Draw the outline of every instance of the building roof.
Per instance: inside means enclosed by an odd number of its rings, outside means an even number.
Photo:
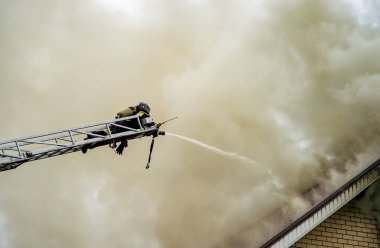
[[[380,178],[380,159],[379,159],[352,179],[329,196],[287,227],[261,246],[261,248],[274,247],[272,248],[288,247],[292,245],[325,220],[342,207],[353,199],[353,198],[366,189]]]

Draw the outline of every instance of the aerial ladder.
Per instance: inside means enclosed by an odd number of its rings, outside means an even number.
[[[13,169],[25,163],[33,161],[71,153],[81,151],[84,146],[93,147],[116,144],[116,142],[144,137],[147,136],[152,136],[152,140],[148,163],[146,167],[148,170],[155,137],[162,135],[166,133],[159,130],[160,126],[166,122],[156,124],[150,116],[143,119],[136,115],[127,117],[80,126],[72,128],[51,132],[20,138],[13,139],[4,141],[0,141],[0,172]],[[138,123],[132,126],[127,123]]]

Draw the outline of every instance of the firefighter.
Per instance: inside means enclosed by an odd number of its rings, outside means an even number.
[[[143,118],[151,116],[150,115],[150,108],[147,103],[141,102],[136,106],[132,106],[118,113],[117,114],[115,118],[117,118],[116,119],[130,116],[135,115],[139,116],[139,118]],[[120,155],[124,154],[123,153],[124,148],[128,146],[128,141],[129,140],[126,139],[122,140],[118,147],[116,149],[116,153]],[[138,124],[135,119],[134,122],[129,123],[128,126],[134,128],[138,127]],[[116,146],[116,143],[112,145]]]
[[[150,107],[145,102],[140,102],[137,106],[133,106],[126,109],[118,113],[115,118],[117,119],[130,116],[137,115],[141,119],[150,116]],[[132,128],[137,129],[139,128],[139,124],[136,119],[129,120],[123,121],[117,124]],[[128,141],[125,137],[116,149],[116,154],[122,155],[124,148],[128,146]],[[89,145],[84,145],[82,148],[82,153],[86,153],[88,149],[92,149],[99,146],[105,145],[101,142],[95,144]],[[112,126],[110,131],[114,134],[116,133],[125,131],[125,129],[116,126]],[[117,147],[116,146],[116,141],[114,141],[109,145],[113,148]],[[106,131],[99,131],[102,133],[95,133],[101,135],[107,135]],[[95,137],[90,135],[84,140],[90,139]]]
[[[118,113],[117,114],[115,118],[117,119],[118,118],[129,117],[127,116],[137,115],[141,118],[149,117],[150,112],[150,108],[147,103],[141,102],[136,106],[133,106],[126,109]]]

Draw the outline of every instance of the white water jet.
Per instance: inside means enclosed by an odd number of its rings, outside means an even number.
[[[225,151],[223,150],[214,146],[209,145],[197,140],[187,137],[179,135],[166,132],[166,135],[172,136],[189,142],[204,148],[217,154],[236,160],[238,160],[245,163],[253,164],[258,166],[258,163],[255,161],[249,158],[236,153],[237,152]]]
[[[260,165],[255,161],[249,158],[231,151],[225,151],[221,149],[214,146],[209,145],[197,140],[187,137],[179,135],[166,132],[165,131],[166,135],[176,137],[202,147],[219,155],[230,158],[231,159],[238,160],[242,162],[252,164],[256,166]],[[280,179],[276,176],[274,176],[272,170],[266,169],[267,176],[265,177],[265,181],[262,182],[262,185],[264,188],[269,186],[272,185],[274,189],[278,190],[283,188],[284,186]]]

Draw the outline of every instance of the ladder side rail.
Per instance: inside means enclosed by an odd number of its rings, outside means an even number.
[[[55,147],[36,150],[32,151],[33,156],[37,156],[52,152],[57,152],[62,150],[76,148],[77,146],[78,150],[81,146],[88,144],[96,143],[101,141],[110,140],[115,138],[126,137],[133,135],[137,135],[153,131],[156,128],[150,128],[150,129],[138,131],[138,132],[129,131],[121,133],[118,133],[110,137],[102,138],[101,137],[92,139],[79,141],[72,145],[65,147]],[[27,161],[32,160],[37,160],[38,158],[37,159],[33,159],[33,157],[27,158],[29,157],[19,157],[13,156],[11,157],[20,160],[26,159]],[[12,162],[17,162],[15,161],[9,161]]]
[[[0,149],[9,150],[13,150],[17,149],[17,147],[14,142],[18,141],[19,147],[23,147],[33,145],[39,144],[42,145],[56,145],[60,146],[61,145],[66,145],[62,143],[64,142],[59,143],[57,140],[65,139],[65,138],[69,137],[69,135],[64,133],[65,132],[60,133],[56,133],[56,134],[60,134],[59,136],[55,136],[45,135],[41,135],[37,137],[29,138],[22,138],[15,141],[8,143],[5,144],[8,146],[0,146]],[[50,143],[47,141],[51,141],[53,140],[57,141],[55,142],[57,143]],[[42,138],[44,139],[36,140],[34,140],[38,138]],[[67,141],[68,143],[68,140],[64,140]],[[45,138],[42,137],[47,137]]]
[[[17,141],[27,141],[31,142],[35,139],[46,137],[48,137],[47,138],[39,140],[39,142],[49,141],[51,140],[63,138],[67,137],[66,130],[61,130],[63,131],[58,131],[42,134],[32,136],[21,138],[15,139],[13,140],[0,142],[0,149],[2,149],[2,146],[6,144],[11,144]],[[49,137],[53,135],[59,135],[57,136]],[[7,147],[12,147],[13,146],[9,146]],[[8,146],[4,146],[6,147]]]
[[[64,149],[69,148],[77,147],[79,146],[80,147],[84,145],[95,143],[102,141],[116,139],[114,138],[127,137],[132,135],[136,135],[145,133],[150,132],[156,129],[157,128],[152,128],[148,129],[135,132],[133,131],[128,131],[120,133],[118,133],[110,137],[105,136],[86,140],[81,140],[76,142],[72,145],[62,148],[54,148],[42,149],[34,151],[33,154],[38,154],[47,152],[52,151]]]
[[[95,124],[86,125],[70,129],[66,129],[64,130],[51,132],[43,134],[26,137],[24,138],[16,139],[9,141],[0,142],[0,149],[7,148],[15,148],[18,146],[14,145],[3,146],[1,145],[11,144],[17,141],[28,141],[27,144],[18,144],[22,146],[28,145],[32,143],[34,139],[45,137],[47,138],[42,139],[37,142],[33,142],[35,143],[48,141],[61,139],[70,138],[69,132],[84,129],[90,129],[83,132],[79,132],[73,136],[80,135],[84,135],[89,134],[94,131],[109,129],[107,126],[112,125],[130,130],[134,130],[136,131],[140,129],[134,129],[130,128],[120,125],[116,124],[115,122],[137,118],[139,121],[139,117],[136,115],[134,116],[126,117],[114,120],[107,122],[103,122]],[[90,134],[95,136],[95,134]],[[140,123],[141,130],[142,128]]]
[[[21,157],[7,154],[1,154],[0,152],[0,157],[8,158],[6,157],[17,159],[22,159],[25,157]]]
[[[24,138],[15,139],[14,141],[8,142],[7,143],[12,143],[18,141],[26,141],[33,142],[34,139],[46,137],[46,138],[39,140],[39,142],[51,141],[52,140],[58,139],[62,139],[70,137],[71,136],[67,133],[74,130],[82,129],[86,129],[92,128],[85,133],[88,134],[93,131],[100,129],[103,124],[97,124],[99,125],[94,125],[78,128],[68,129],[66,130],[56,131],[48,133],[37,135]],[[6,142],[1,142],[0,145],[5,144],[6,144]],[[96,130],[95,128],[96,126]]]
[[[57,156],[79,151],[82,146],[86,144],[96,143],[101,141],[110,140],[117,138],[124,137],[132,136],[135,138],[140,136],[138,135],[143,135],[147,133],[150,133],[158,129],[155,126],[150,128],[144,129],[136,132],[134,131],[128,131],[114,134],[109,137],[101,138],[96,138],[85,140],[78,141],[72,145],[65,147],[56,147],[34,151],[31,157],[19,157],[13,156],[13,160],[5,161],[0,164],[0,171],[3,171],[17,168],[19,166],[24,163],[42,159]]]
[[[55,140],[58,145],[58,140],[66,141],[64,142],[72,143],[71,137],[82,135],[86,135],[90,134],[96,136],[96,135],[91,133],[91,132],[101,130],[106,127],[103,127],[104,124],[100,124],[98,125],[89,127],[79,128],[79,130],[82,129],[89,129],[84,131],[79,132],[77,128],[75,128],[58,133],[56,134],[62,134],[57,136],[48,137],[39,141],[40,142],[50,141]],[[70,134],[71,131],[71,136]]]
[[[136,131],[140,130],[143,128],[137,129],[133,129],[135,128],[128,127],[114,123],[112,123],[109,125],[119,127],[127,130]]]
[[[22,159],[26,157],[26,153],[35,151],[35,146],[38,145],[61,147],[67,147],[68,143],[64,144],[63,142],[57,142],[58,137],[59,138],[64,138],[70,136],[67,134],[61,134],[60,132],[60,135],[51,137],[51,135],[47,135],[47,138],[41,139],[40,140],[40,141],[33,139],[27,140],[23,139],[15,141],[16,142],[11,142],[11,145],[4,147],[0,147],[2,152],[3,152],[3,158],[6,157],[16,159]],[[50,143],[46,141],[50,141],[55,139],[56,143]],[[15,153],[19,153],[19,156],[16,156]],[[38,137],[42,137],[44,136],[40,136]],[[23,149],[20,148],[22,147]]]
[[[20,150],[16,148],[18,147],[14,145],[15,146],[7,147],[2,147],[0,148],[2,151],[4,155],[6,150],[7,151],[17,152]],[[19,151],[23,151],[25,152],[26,150],[19,149],[21,150]],[[18,145],[21,146],[23,145]]]
[[[59,146],[63,147],[67,147],[67,145],[55,143],[46,142],[38,141],[34,141],[20,140],[20,142],[26,143],[22,145],[31,145],[35,144],[48,145]]]
[[[59,138],[63,138],[71,136],[68,134],[64,134],[66,135],[62,135],[53,137],[46,138],[39,141],[31,140],[33,141],[22,139],[23,140],[18,140],[18,147],[22,146],[27,149],[21,150],[19,150],[16,145],[14,145],[7,147],[0,147],[4,154],[4,151],[9,150],[16,152],[25,152],[23,153],[30,151],[30,148],[28,151],[28,146],[30,147],[37,144],[42,145],[51,146],[66,147],[71,146],[68,144],[75,145],[78,141],[76,140],[70,141],[69,144],[55,143],[44,142],[44,141],[48,141],[55,140]],[[87,132],[83,132],[76,130],[72,130],[72,136],[81,135],[85,135],[90,134],[97,137],[102,138],[109,137],[113,137],[112,134],[110,135],[105,136],[91,133],[94,130],[88,130]],[[87,143],[91,143],[96,142],[102,140],[96,140],[92,139],[91,142],[84,142]],[[130,129],[134,132],[142,131],[143,130],[134,129]],[[129,127],[124,129],[129,130]],[[103,127],[104,130],[107,127]],[[124,126],[119,126],[122,127]]]
[[[47,141],[55,140],[63,138],[70,137],[70,134],[63,134],[61,135],[52,137],[48,137],[40,140],[40,141],[32,139],[28,140],[27,139],[23,139],[17,140],[18,144],[18,146],[14,145],[15,144],[5,147],[0,147],[3,152],[4,155],[6,151],[21,152],[21,153],[32,152],[34,147],[32,146],[37,145],[53,146],[58,147],[68,147],[70,143],[71,145],[75,144],[75,141],[71,142],[65,144],[61,142],[61,143],[55,142],[57,143],[51,143]],[[79,135],[83,135],[88,133],[80,132],[82,133],[72,134],[72,136]],[[15,157],[10,154],[6,154],[6,155],[10,155],[11,157]],[[92,131],[90,130],[89,129],[88,134]],[[23,147],[23,149],[22,150],[19,148]],[[44,136],[40,136],[38,137],[42,137]],[[16,142],[12,142],[10,143],[14,143]],[[19,158],[21,158],[20,155]]]
[[[86,135],[91,134],[89,135],[97,137],[99,138],[103,138],[109,136],[107,135],[101,135],[93,133],[90,133],[92,134],[86,132],[75,130],[70,131],[72,132],[74,136],[75,134],[82,135]],[[74,141],[75,143],[75,140]]]
[[[153,131],[156,128],[150,128],[150,129],[135,131],[128,131],[114,134],[110,136],[100,136],[99,134],[99,137],[86,140],[82,140],[74,141],[74,144],[68,145],[67,146],[55,147],[41,149],[35,150],[31,150],[32,153],[35,154],[43,153],[62,149],[75,147],[80,146],[82,146],[88,144],[96,143],[102,141],[109,140],[122,137],[127,137],[133,135],[137,135]]]
[[[54,150],[43,153],[38,154],[35,156],[29,158],[25,158],[21,160],[10,162],[12,163],[0,164],[0,172],[9,170],[14,169],[23,164],[27,162],[30,162],[43,159],[57,156],[72,153],[77,151],[81,148],[77,147],[70,147],[72,148],[58,149]]]
[[[121,118],[106,122],[100,122],[95,124],[85,125],[70,129],[66,129],[22,138],[5,141],[1,142],[0,149],[0,171],[4,170],[10,166],[13,168],[26,162],[37,160],[44,157],[48,157],[79,151],[83,145],[125,137],[130,137],[133,139],[145,136],[147,134],[149,135],[157,129],[156,127],[144,128],[139,120],[139,116],[133,116]],[[130,120],[132,119],[137,119],[139,127],[139,129],[130,128],[116,123],[126,120]],[[110,127],[115,126],[124,129],[122,132],[112,133]],[[91,132],[105,130],[107,135],[98,135]],[[92,138],[85,140],[83,136],[91,134],[93,136],[97,136],[97,138]],[[47,146],[41,148],[41,145]]]
[[[113,123],[121,121],[139,118],[139,116],[135,115],[131,116],[130,116],[112,120],[99,122],[86,125],[82,125],[77,127],[55,131],[50,132],[42,134],[35,135],[24,137],[18,138],[2,141],[0,141],[0,145],[1,145],[17,141],[21,139],[31,139],[45,136],[50,135],[57,134],[70,131],[74,129],[79,129],[92,127],[97,126],[104,125],[108,123]]]

